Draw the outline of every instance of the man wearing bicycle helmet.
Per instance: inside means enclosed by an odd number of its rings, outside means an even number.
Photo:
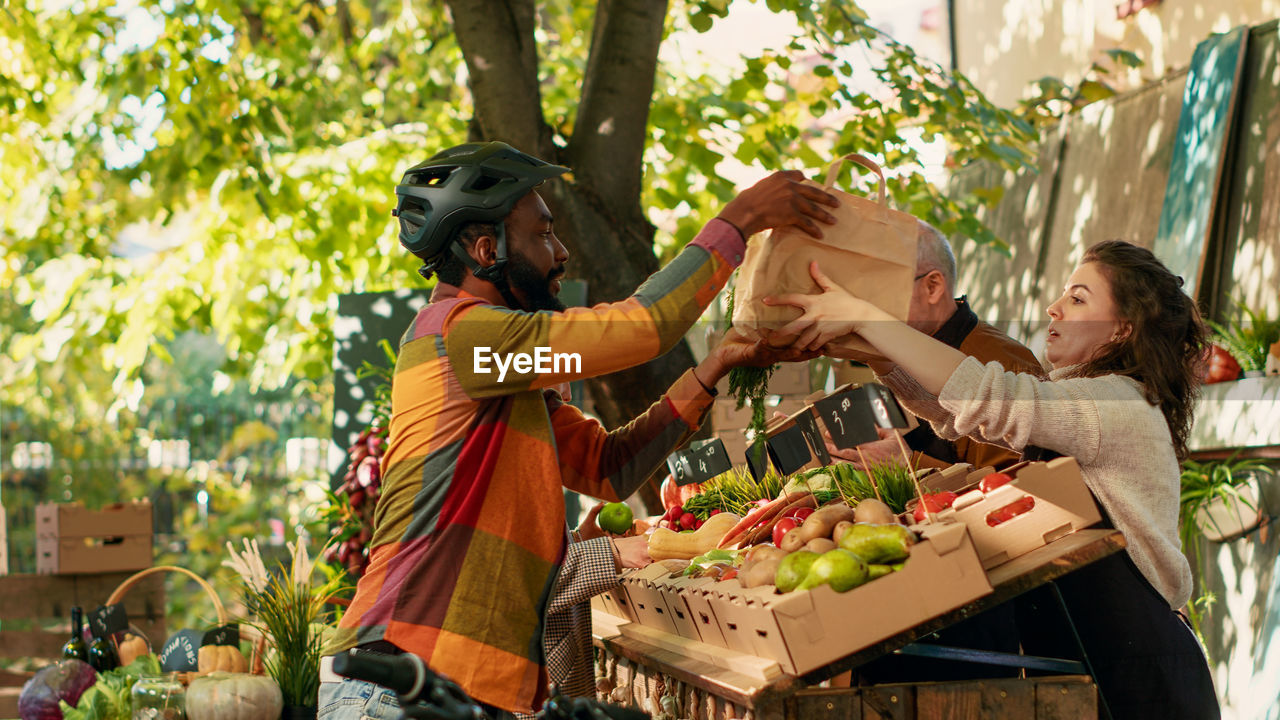
[[[555,388],[571,380],[604,375],[647,362],[674,347],[742,261],[746,238],[767,228],[795,225],[818,237],[837,201],[795,172],[775,173],[732,200],[676,258],[623,301],[566,311],[556,298],[569,254],[553,231],[553,217],[535,187],[568,171],[496,141],[453,147],[410,169],[397,188],[401,243],[423,261],[422,275],[439,275],[432,297],[402,339],[393,381],[390,432],[368,568],[326,654],[357,646],[383,652],[416,654],[496,714],[535,711],[547,695],[547,662],[558,663],[557,680],[590,690],[589,621],[564,632],[565,611],[615,583],[618,568],[648,562],[644,540],[602,538],[576,543],[569,568],[562,487],[608,501],[628,497],[697,429],[711,404],[716,383],[732,367],[808,357],[731,337],[675,382],[659,400],[625,427],[610,432],[565,401]],[[322,720],[399,715],[369,687],[347,681],[323,684],[320,703]]]

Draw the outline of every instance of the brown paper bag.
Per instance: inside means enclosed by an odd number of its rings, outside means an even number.
[[[864,156],[851,154],[831,164],[823,189],[837,196],[841,204],[831,211],[838,221],[833,226],[822,225],[824,237],[818,240],[792,226],[773,230],[769,237],[749,243],[736,286],[732,321],[734,328],[752,340],[767,338],[775,331],[800,316],[801,310],[792,306],[765,306],[762,298],[789,293],[814,294],[819,291],[809,272],[809,263],[816,260],[827,277],[856,296],[866,300],[899,319],[906,321],[915,274],[917,247],[917,219],[912,215],[891,209],[886,203],[884,174],[878,165]],[[877,202],[849,194],[832,187],[845,159],[870,170],[879,177]],[[863,359],[878,357],[871,346],[854,334],[832,341],[835,355]]]

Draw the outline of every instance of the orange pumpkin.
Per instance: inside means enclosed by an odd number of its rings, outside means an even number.
[[[204,674],[216,671],[239,673],[247,672],[248,666],[247,661],[238,646],[228,645],[205,645],[200,648],[198,656],[198,674]]]
[[[119,644],[117,652],[120,663],[123,666],[129,665],[136,658],[150,653],[150,648],[146,639],[132,633],[126,633],[123,640]]]

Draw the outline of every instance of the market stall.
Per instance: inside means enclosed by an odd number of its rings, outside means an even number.
[[[715,465],[723,449],[710,442],[674,454],[666,498],[673,500],[648,541],[655,564],[625,573],[618,588],[595,599],[593,632],[598,651],[598,689],[612,702],[634,705],[662,718],[934,717],[945,706],[950,718],[1109,717],[1083,649],[1070,658],[1036,657],[917,642],[1038,588],[1056,589],[1055,580],[1124,549],[1123,534],[1106,526],[1073,458],[1019,463],[1001,472],[959,464],[940,470],[913,470],[905,453],[903,464],[862,472],[823,456],[819,420],[837,442],[859,443],[867,426],[891,427],[906,422],[897,407],[875,387],[864,385],[809,399],[804,409],[767,427],[768,470],[758,465],[753,473]],[[849,673],[891,653],[1026,670],[1024,676],[965,682],[867,685]]]

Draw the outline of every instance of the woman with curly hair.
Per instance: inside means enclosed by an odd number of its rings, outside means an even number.
[[[1193,589],[1190,566],[1180,547],[1178,529],[1180,461],[1184,459],[1206,342],[1205,329],[1193,300],[1181,288],[1182,282],[1147,250],[1122,241],[1106,241],[1090,247],[1060,297],[1047,308],[1050,319],[1045,358],[1052,369],[1048,380],[1005,371],[998,363],[983,364],[907,326],[878,308],[832,284],[814,263],[810,269],[822,292],[814,295],[785,295],[765,302],[797,306],[804,314],[779,332],[800,337],[795,347],[821,348],[834,338],[856,332],[890,361],[872,366],[908,409],[930,422],[941,438],[969,437],[1010,447],[1038,460],[1057,454],[1074,456],[1107,521],[1125,534],[1126,550],[1056,581],[1113,718],[1217,718],[1220,714],[1203,651],[1181,612]],[[1070,654],[1069,626],[1046,597],[1031,595],[1018,603],[1018,627],[1024,653],[1060,655]]]

